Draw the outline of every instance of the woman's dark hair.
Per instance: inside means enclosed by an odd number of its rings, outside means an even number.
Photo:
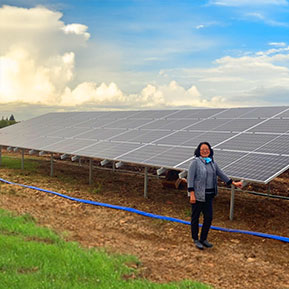
[[[201,142],[196,149],[194,153],[195,156],[198,157],[200,156],[200,150],[202,145],[207,145],[209,147],[210,153],[209,157],[212,158],[213,158],[214,153],[213,149],[212,149],[210,144],[207,142]]]

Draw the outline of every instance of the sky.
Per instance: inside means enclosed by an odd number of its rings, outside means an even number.
[[[205,107],[232,107],[289,105],[289,1],[285,0],[123,0],[49,0],[0,0],[0,116],[9,117],[12,113],[17,120],[23,120],[49,112],[60,111],[110,110],[167,109]]]

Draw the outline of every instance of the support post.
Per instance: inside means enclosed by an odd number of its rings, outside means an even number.
[[[53,153],[51,153],[50,164],[51,169],[50,172],[50,176],[53,177],[54,173],[54,166],[53,157]]]
[[[2,147],[0,144],[0,168],[2,165]]]
[[[148,181],[148,171],[147,167],[145,167],[144,176],[144,198],[147,198]]]
[[[112,170],[114,173],[116,169],[116,165],[114,161],[112,163]]]
[[[22,156],[21,161],[21,168],[23,171],[24,167],[24,148],[22,148],[21,152]]]
[[[89,159],[89,185],[93,184],[92,183],[92,159]]]
[[[231,193],[230,208],[230,214],[229,218],[232,222],[233,219],[234,213],[234,208],[235,192],[235,187],[232,183],[231,188]]]
[[[271,193],[271,189],[270,184],[269,182],[267,185],[267,194],[269,195]]]

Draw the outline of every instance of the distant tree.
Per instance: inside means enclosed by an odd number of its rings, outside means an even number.
[[[12,113],[9,119],[9,121],[15,121],[14,115]]]
[[[2,119],[0,121],[0,128],[2,128],[6,126],[7,125],[5,120],[3,116]]]
[[[7,126],[12,125],[16,123],[17,123],[15,119],[13,113],[8,120],[8,117],[4,118],[4,116],[2,116],[2,119],[0,121],[0,128],[6,127]]]

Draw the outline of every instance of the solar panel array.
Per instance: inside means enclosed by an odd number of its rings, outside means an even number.
[[[215,159],[223,170],[231,177],[266,183],[289,168],[289,106],[281,107],[261,107],[218,109],[162,110],[138,111],[108,111],[51,113],[40,116],[0,130],[0,145],[31,149],[41,151],[61,153],[101,159],[106,159],[152,166],[187,170],[193,157],[194,150],[200,142],[207,141],[213,146],[215,153]]]

